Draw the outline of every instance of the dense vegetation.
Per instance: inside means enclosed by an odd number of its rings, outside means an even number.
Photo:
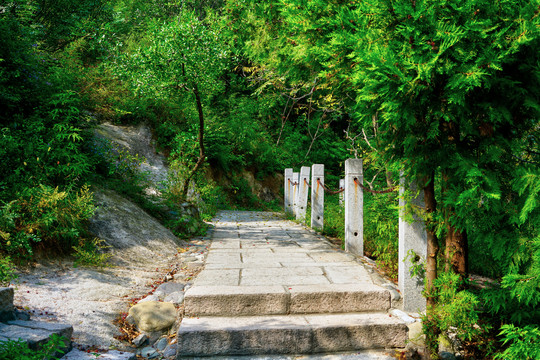
[[[159,211],[139,194],[143,176],[135,170],[141,159],[92,140],[92,130],[101,120],[121,124],[148,123],[160,147],[168,155],[172,180],[165,196],[171,205],[184,201],[190,187],[200,194],[207,217],[219,207],[272,207],[254,196],[244,174],[251,173],[259,181],[267,180],[287,167],[325,163],[328,183],[336,186],[346,157],[363,157],[367,187],[381,189],[397,185],[400,171],[425,192],[425,210],[421,212],[428,228],[429,250],[426,260],[428,312],[424,320],[428,343],[435,357],[438,336],[453,328],[469,355],[481,358],[522,359],[540,357],[540,150],[539,146],[540,90],[540,5],[538,1],[438,0],[355,1],[291,0],[264,2],[249,0],[221,1],[103,0],[14,0],[0,4],[0,159],[3,165],[0,186],[0,281],[8,283],[10,261],[31,258],[36,251],[67,251],[75,248],[83,258],[100,241],[87,235],[85,225],[94,212],[91,186],[109,186],[131,196],[159,216]],[[397,268],[397,193],[367,196],[366,248],[392,276]],[[327,233],[339,237],[343,214],[336,199],[329,199]],[[469,282],[469,272],[492,277],[495,282],[484,289]]]

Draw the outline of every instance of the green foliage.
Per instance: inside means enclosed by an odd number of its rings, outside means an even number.
[[[14,265],[12,262],[10,256],[5,256],[7,257],[1,257],[0,260],[0,286],[5,287],[9,286],[18,276],[15,272]]]
[[[494,359],[515,360],[531,360],[540,358],[540,328],[537,326],[526,326],[522,328],[510,324],[502,326],[500,334],[503,338],[503,344],[508,346],[503,352],[496,355]]]
[[[71,248],[85,233],[85,223],[92,215],[95,209],[92,203],[92,194],[86,185],[78,192],[71,190],[59,191],[59,189],[42,185],[35,188],[30,188],[19,194],[18,198],[4,205],[0,210],[0,251],[21,258],[29,258],[33,255],[36,245],[61,252]]]
[[[140,166],[146,159],[138,154],[132,155],[129,149],[113,141],[100,137],[94,137],[89,145],[89,152],[94,156],[95,166],[96,170],[107,176],[119,178],[125,181],[130,181],[135,183],[140,182],[144,182],[144,175],[140,171]]]
[[[436,356],[438,351],[439,335],[445,336],[450,332],[454,333],[457,337],[466,347],[473,344],[476,349],[473,351],[477,354],[480,353],[484,356],[493,350],[491,342],[479,339],[485,338],[491,329],[491,325],[480,321],[480,306],[481,302],[478,296],[467,290],[460,290],[464,285],[458,274],[446,272],[439,275],[435,283],[435,295],[439,303],[434,307],[430,308],[422,318],[423,331],[426,336],[426,343],[432,355]]]
[[[323,234],[341,239],[342,243],[342,246],[344,246],[344,233],[345,229],[344,222],[344,205],[339,204],[339,195],[333,195],[335,196],[325,198],[324,220],[325,224],[324,225]]]
[[[64,354],[63,348],[65,348],[65,344],[68,340],[64,337],[53,334],[47,342],[41,346],[40,350],[34,350],[30,349],[25,341],[19,340],[21,341],[9,340],[0,342],[0,360],[48,360],[57,359],[59,354]]]
[[[78,246],[73,246],[75,259],[74,266],[84,266],[97,267],[101,268],[106,267],[108,261],[112,255],[106,252],[110,246],[106,245],[104,240],[98,238],[94,238],[91,240],[81,240]]]
[[[364,191],[364,212],[365,216],[364,225],[364,242],[365,252],[369,252],[375,258],[378,265],[386,271],[386,275],[397,280],[398,266],[398,200],[395,193],[385,194],[371,194]]]

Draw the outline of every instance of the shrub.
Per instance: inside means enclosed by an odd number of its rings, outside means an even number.
[[[39,242],[42,247],[49,246],[60,252],[70,249],[78,243],[85,230],[85,222],[93,215],[95,208],[92,202],[94,197],[87,186],[83,186],[79,192],[75,192],[69,189],[60,192],[58,188],[43,186],[28,189],[19,194],[18,198],[4,205],[0,210],[0,251],[21,258],[30,258],[33,254],[35,248]]]
[[[13,280],[17,278],[17,275],[14,270],[13,263],[12,264],[11,259],[8,255],[7,257],[0,258],[0,286],[5,287],[10,285]]]
[[[540,359],[540,327],[530,325],[523,327],[517,327],[511,324],[501,326],[501,331],[499,335],[503,337],[503,344],[509,346],[501,353],[496,355],[494,359],[515,360],[527,360]]]
[[[65,352],[61,349],[65,347],[67,339],[64,337],[52,334],[48,342],[43,345],[39,350],[31,350],[26,342],[18,340],[19,341],[11,340],[0,343],[0,360],[43,360],[58,359],[58,354],[62,354]]]
[[[105,245],[104,240],[98,238],[94,238],[91,240],[85,240],[81,239],[78,246],[73,246],[75,259],[75,266],[86,266],[99,267],[101,268],[107,266],[107,261],[111,258],[111,254],[104,252],[111,246]]]

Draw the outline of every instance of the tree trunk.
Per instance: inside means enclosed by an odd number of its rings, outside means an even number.
[[[468,250],[467,235],[465,231],[458,228],[451,224],[451,220],[455,215],[455,208],[449,205],[445,212],[446,231],[445,246],[445,271],[452,271],[460,275],[461,279],[464,279],[468,274]],[[443,172],[443,185],[442,187],[443,195],[444,197],[448,188],[450,176],[447,172]]]
[[[434,182],[434,174],[431,173],[424,187],[424,199],[427,216],[426,226],[427,238],[426,282],[426,295],[427,307],[425,325],[429,332],[426,336],[426,343],[425,354],[430,359],[438,359],[438,337],[440,333],[437,320],[434,316],[433,310],[436,304],[436,299],[434,295],[434,282],[437,277],[437,255],[439,250],[438,239],[435,232],[435,224],[433,220],[433,216],[437,205],[435,197]]]
[[[446,224],[447,231],[445,245],[446,245],[445,252],[445,270],[450,271],[451,270],[457,274],[459,274],[462,279],[468,275],[468,244],[466,232],[458,229],[450,224],[447,219],[447,226]],[[450,210],[453,214],[453,209]]]
[[[428,219],[426,223],[427,241],[426,279],[426,298],[428,307],[435,305],[435,299],[433,295],[433,290],[434,282],[437,277],[437,256],[439,249],[438,240],[435,232],[435,228],[432,217],[437,205],[435,197],[434,182],[434,174],[431,174],[424,188],[424,200]]]
[[[182,194],[184,199],[187,198],[189,184],[191,180],[197,171],[204,162],[205,158],[204,137],[204,118],[201,99],[197,84],[195,83],[193,86],[193,93],[195,97],[199,119],[199,130],[198,135],[199,151],[199,155],[198,159],[196,163],[185,180],[183,186]]]

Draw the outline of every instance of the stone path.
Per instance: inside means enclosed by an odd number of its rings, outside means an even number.
[[[407,326],[400,320],[386,313],[391,307],[391,296],[388,290],[374,284],[368,272],[352,255],[336,250],[322,237],[293,222],[283,220],[273,213],[225,211],[218,214],[205,267],[185,295],[185,316],[178,331],[178,358],[198,356],[212,356],[326,353],[404,347],[407,336]]]

